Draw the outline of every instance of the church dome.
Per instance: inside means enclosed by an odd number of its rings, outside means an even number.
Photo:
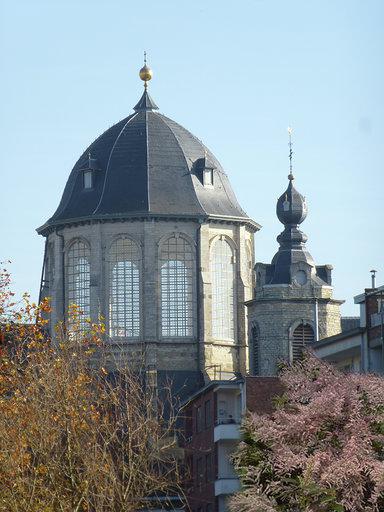
[[[43,234],[54,226],[83,221],[117,219],[148,216],[169,216],[201,218],[210,217],[239,220],[249,219],[238,203],[226,174],[217,160],[201,141],[180,125],[156,111],[157,107],[145,88],[144,93],[134,109],[134,113],[119,122],[107,130],[86,149],[73,168],[66,185],[60,204],[53,216],[38,231]]]

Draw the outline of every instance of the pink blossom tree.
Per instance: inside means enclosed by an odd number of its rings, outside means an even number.
[[[232,498],[230,506],[232,512],[274,512],[278,511],[337,512],[384,511],[384,379],[374,375],[345,374],[309,354],[303,361],[282,371],[281,378],[286,392],[276,399],[276,411],[268,416],[249,414],[243,425],[243,440],[233,460],[242,480],[242,491]]]

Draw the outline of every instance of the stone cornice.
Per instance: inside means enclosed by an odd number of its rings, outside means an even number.
[[[185,214],[174,215],[146,213],[138,212],[127,215],[102,215],[90,217],[81,217],[72,219],[49,222],[36,229],[37,233],[43,236],[46,236],[53,232],[64,228],[82,225],[88,225],[123,222],[141,222],[150,220],[159,221],[168,221],[172,222],[179,221],[192,221],[200,223],[213,222],[223,224],[239,224],[248,226],[254,233],[261,229],[261,226],[250,218],[244,217],[237,217],[210,215],[204,215],[200,216]]]

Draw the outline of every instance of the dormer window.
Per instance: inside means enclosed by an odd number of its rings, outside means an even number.
[[[209,168],[205,168],[203,171],[203,185],[206,187],[213,187],[213,169]]]
[[[98,164],[98,162],[96,158],[92,158],[90,151],[88,154],[88,161],[85,167],[82,168],[83,176],[83,186],[84,190],[89,190],[93,188],[94,186],[95,174],[100,168]]]
[[[93,170],[91,169],[87,169],[83,171],[83,181],[84,189],[91,189],[93,186]]]
[[[215,167],[212,162],[207,159],[207,156],[205,156],[196,160],[193,165],[193,173],[197,176],[199,180],[205,188],[214,188],[214,171]]]

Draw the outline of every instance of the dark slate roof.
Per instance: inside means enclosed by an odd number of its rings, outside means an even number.
[[[276,207],[276,214],[282,224],[286,225],[290,224],[295,225],[301,224],[305,219],[308,212],[306,202],[304,196],[297,191],[293,185],[294,178],[292,174],[288,175],[289,184],[286,190],[278,199]]]
[[[341,326],[342,332],[347,332],[349,331],[360,327],[360,317],[341,317]]]
[[[147,89],[145,89],[144,93],[137,104],[135,105],[134,110],[134,111],[149,110],[158,110],[157,106],[147,91]]]
[[[279,198],[277,202],[276,211],[277,216],[280,221],[285,227],[284,231],[276,238],[280,246],[278,251],[273,258],[270,266],[268,266],[266,276],[267,279],[266,284],[292,284],[292,278],[291,271],[293,265],[300,262],[304,262],[311,266],[315,267],[315,263],[311,255],[305,245],[307,237],[298,227],[306,218],[308,211],[305,199],[293,186],[293,176],[291,172],[288,177],[289,181],[287,189]],[[318,274],[312,277],[314,284],[321,285],[327,284]]]
[[[220,164],[204,144],[184,128],[170,119],[154,111],[156,106],[146,90],[135,108],[136,112],[110,128],[90,145],[76,163],[68,179],[60,204],[53,216],[38,231],[44,235],[48,227],[61,225],[73,221],[115,218],[124,218],[144,214],[199,217],[208,216],[226,217],[250,220],[238,203],[227,177]],[[94,185],[92,189],[83,189],[83,170],[89,167],[90,159],[97,164],[94,173]],[[202,165],[214,169],[213,189],[202,185]]]

